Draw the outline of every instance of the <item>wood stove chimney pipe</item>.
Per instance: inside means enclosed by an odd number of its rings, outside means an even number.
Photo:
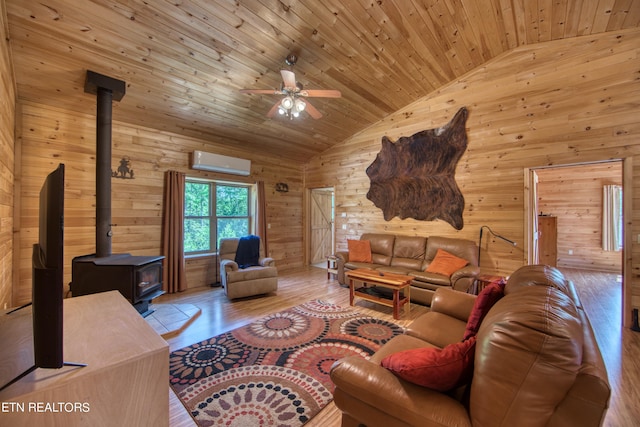
[[[96,132],[96,257],[107,257],[112,255],[111,242],[112,233],[111,226],[111,169],[112,127],[112,101],[120,101],[125,93],[125,82],[87,70],[84,92],[97,95]]]

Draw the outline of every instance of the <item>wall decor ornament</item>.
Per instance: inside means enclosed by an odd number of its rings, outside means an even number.
[[[275,190],[278,192],[288,192],[289,190],[288,184],[279,182],[275,184]]]
[[[466,122],[469,111],[463,106],[448,123],[442,127],[418,132],[409,137],[400,137],[395,143],[385,136],[382,137],[382,148],[366,171],[370,179],[370,188],[366,196],[370,200],[383,211],[384,218],[387,222],[396,216],[402,219],[411,218],[418,220],[432,221],[438,219],[444,220],[458,230],[463,229],[464,198],[455,181],[455,172],[457,164],[467,147]]]
[[[134,172],[131,168],[130,159],[127,157],[123,157],[120,161],[117,170],[112,171],[112,177],[120,178],[125,179],[134,179]]]

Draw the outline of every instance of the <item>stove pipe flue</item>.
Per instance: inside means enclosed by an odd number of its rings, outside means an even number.
[[[112,112],[112,101],[120,101],[125,93],[125,82],[87,70],[84,92],[97,95],[96,148],[96,257],[107,257],[112,255],[111,242],[112,231],[111,226],[111,184]]]

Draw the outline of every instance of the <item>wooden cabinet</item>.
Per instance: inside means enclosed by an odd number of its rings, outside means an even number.
[[[169,346],[117,291],[64,299],[64,361],[86,363],[85,367],[66,366],[60,369],[37,369],[1,392],[0,425],[13,426],[169,426]],[[28,367],[33,361],[31,337],[31,309],[27,308],[10,315],[3,315],[0,324],[0,378],[3,384]]]
[[[553,266],[557,266],[557,217],[548,215],[540,215],[538,218],[538,245],[539,263]]]

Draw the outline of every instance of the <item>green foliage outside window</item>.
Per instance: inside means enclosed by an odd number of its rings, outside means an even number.
[[[216,216],[248,216],[248,199],[249,193],[247,187],[239,187],[216,185]]]
[[[187,253],[192,252],[209,251],[211,250],[210,225],[210,221],[207,219],[189,219],[185,218],[184,243],[184,252]]]
[[[207,251],[211,250],[210,243],[210,215],[211,211],[210,206],[210,184],[206,183],[186,182],[185,188],[184,249],[185,253],[200,251]]]
[[[210,252],[218,246],[215,242],[228,237],[240,237],[250,233],[250,187],[239,185],[226,185],[213,182],[201,182],[187,181],[185,188],[184,253]]]

